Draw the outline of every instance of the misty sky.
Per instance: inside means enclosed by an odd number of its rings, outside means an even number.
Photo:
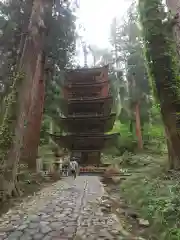
[[[123,17],[127,10],[127,9],[131,2],[131,0],[80,0],[80,7],[77,13],[78,17],[78,22],[82,23],[86,30],[83,34],[87,42],[90,44],[96,45],[101,48],[107,48],[109,45],[109,41],[110,25],[112,21],[113,17],[117,16],[119,18]],[[79,58],[81,58],[80,62],[82,62],[82,56]]]

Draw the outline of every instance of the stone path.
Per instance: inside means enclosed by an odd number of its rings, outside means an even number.
[[[68,239],[81,240],[85,239],[90,240],[104,239],[108,240],[115,239],[128,239],[122,237],[119,228],[118,220],[111,213],[102,213],[100,206],[98,203],[99,198],[103,196],[104,190],[97,176],[80,176],[75,180],[68,178],[58,182],[49,187],[45,188],[34,196],[26,199],[18,206],[12,209],[0,218],[0,240],[10,239],[11,240],[37,240],[41,239],[46,240],[63,240]]]

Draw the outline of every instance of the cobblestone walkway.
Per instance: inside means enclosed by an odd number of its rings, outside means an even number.
[[[108,240],[115,239],[123,239],[120,234],[118,228],[119,224],[112,214],[108,214],[102,213],[97,200],[103,195],[103,189],[98,177],[86,176],[79,176],[75,181],[71,178],[60,181],[50,187],[45,188],[34,196],[26,200],[18,206],[12,209],[0,218],[0,240],[8,239],[11,240],[36,240],[40,239],[47,240],[63,240],[68,239],[81,240],[85,239],[90,240],[104,239]]]

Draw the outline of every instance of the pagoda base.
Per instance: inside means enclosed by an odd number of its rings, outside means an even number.
[[[79,160],[79,162],[82,166],[82,164],[87,165],[85,164],[89,165],[87,164],[96,165],[100,165],[101,163],[101,152],[99,151],[80,151],[82,152],[76,151],[72,151],[71,156],[76,156]]]

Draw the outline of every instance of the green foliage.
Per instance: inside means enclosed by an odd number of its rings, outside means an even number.
[[[165,139],[164,130],[164,129],[163,125],[153,125],[149,126],[149,124],[146,129],[145,127],[145,133],[150,137],[147,139],[152,140],[157,139],[158,141],[162,141],[162,139]]]
[[[139,3],[140,19],[142,26],[143,35],[145,48],[145,53],[148,66],[148,71],[150,76],[153,81],[152,85],[155,86],[154,90],[156,95],[161,102],[167,98],[166,88],[169,93],[168,96],[168,101],[176,105],[177,101],[180,96],[178,91],[179,81],[179,61],[177,55],[176,47],[173,35],[172,18],[169,19],[169,15],[165,12],[164,7],[162,1],[158,0],[148,1],[140,0]]]
[[[49,143],[49,137],[47,133],[49,132],[50,121],[48,117],[47,118],[45,114],[44,117],[44,118],[41,125],[40,138],[40,145],[45,145]]]
[[[116,72],[112,72],[109,74],[110,88],[110,92],[113,97],[113,110],[116,112],[117,116],[118,117],[121,111],[121,109],[123,102],[123,98],[122,100],[120,93],[120,89],[122,92],[122,88],[125,92],[124,83],[124,81],[122,76],[118,76],[117,72],[115,73]]]
[[[43,164],[48,165],[52,163],[53,163],[54,159],[54,155],[52,146],[48,145],[50,144],[45,144],[45,142],[43,145],[39,147],[38,152],[38,156],[43,160]]]
[[[162,146],[167,143],[166,142],[164,127],[162,121],[160,113],[160,105],[158,104],[153,104],[151,107],[150,112],[151,120],[151,124],[145,124],[143,130],[143,138],[145,142],[147,142],[146,146],[147,148],[150,144],[150,148],[152,148],[152,145],[156,145],[156,149],[159,149],[160,151],[161,147],[159,146]]]
[[[146,68],[144,60],[143,47],[141,36],[141,31],[139,27],[138,14],[135,2],[129,7],[126,19],[123,24],[119,23],[117,19],[113,20],[111,28],[111,43],[114,48],[116,55],[117,65],[121,66],[125,66],[125,70],[128,87],[128,92],[126,91],[124,92],[125,87],[121,89],[121,85],[115,88],[119,91],[121,102],[121,111],[119,115],[119,120],[123,123],[131,121],[131,125],[134,129],[133,121],[135,120],[134,107],[134,103],[140,102],[140,112],[141,122],[142,128],[145,123],[149,122],[150,115],[149,110],[150,112],[151,105],[149,100],[150,90]]]
[[[49,62],[51,62],[51,74],[47,75],[46,86],[45,105],[44,114],[41,131],[41,144],[48,142],[49,136],[48,134],[49,130],[50,122],[56,118],[60,116],[60,112],[58,111],[60,107],[60,103],[62,95],[62,84],[64,80],[64,72],[66,68],[72,67],[73,57],[75,53],[76,40],[75,23],[75,17],[73,12],[70,7],[65,5],[62,2],[56,10],[56,14],[53,15],[52,18],[47,20],[50,26],[50,30],[48,36],[46,40],[45,49]],[[58,133],[59,131],[59,126],[55,126]]]
[[[0,46],[1,53],[0,60],[0,77],[1,85],[0,98],[3,99],[7,96],[7,94],[11,92],[11,87],[13,83],[13,78],[8,77],[14,75],[15,70],[17,66],[20,51],[19,46],[20,48],[20,42],[23,38],[24,30],[27,26],[31,10],[32,1],[21,1],[15,0],[13,1],[1,1],[0,6],[0,39],[1,37]]]
[[[163,154],[167,152],[166,141],[164,130],[164,125],[163,127],[162,122],[155,121],[153,124],[145,123],[142,131],[144,143],[145,150],[147,150],[150,152],[158,153]],[[105,152],[109,154],[121,156],[125,152],[132,152],[130,153],[136,152],[137,148],[137,142],[136,135],[134,131],[131,132],[130,125],[131,121],[126,121],[126,122],[122,124],[121,122],[117,120],[114,125],[113,129],[109,132],[112,133],[116,133],[116,132],[120,133],[120,136],[116,144],[116,149],[114,148],[110,150]],[[158,116],[160,116],[158,110],[156,109]]]
[[[129,128],[128,124],[122,124],[118,121],[116,121],[113,128],[110,132],[111,133],[120,133],[120,135],[116,143],[116,149],[113,150],[115,151],[111,153],[114,155],[116,155],[121,156],[125,151],[134,152],[137,145],[136,139],[135,139],[133,135],[129,130]],[[110,153],[112,150],[111,148],[111,150]]]
[[[3,120],[2,124],[0,126],[0,163],[3,167],[4,162],[6,159],[6,157],[11,147],[13,139],[16,121],[17,121],[17,109],[18,97],[19,87],[24,77],[24,75],[19,73],[14,78],[11,92],[7,97],[6,102],[7,104]]]
[[[178,240],[180,235],[179,228],[180,206],[179,193],[180,189],[179,184],[179,173],[177,172],[167,173],[165,170],[166,166],[165,163],[165,159],[159,156],[151,155],[153,156],[141,155],[135,156],[129,156],[129,167],[132,166],[131,163],[136,161],[136,164],[133,164],[133,168],[128,168],[131,173],[129,177],[121,184],[122,193],[132,207],[136,208],[143,215],[141,216],[150,221],[150,228],[145,233],[145,237],[148,237],[148,239],[157,240]],[[137,163],[140,162],[141,166]]]
[[[120,114],[119,115],[119,119],[122,124],[126,124],[127,122],[130,118],[130,115],[129,117],[128,112],[124,109],[126,108],[122,108]]]
[[[75,22],[76,18],[68,3],[64,3],[64,1],[60,1],[58,5],[53,5],[56,9],[52,15],[47,14],[45,21],[47,28],[49,31],[46,37],[44,45],[44,52],[46,56],[46,69],[50,71],[46,75],[46,92],[45,99],[44,120],[42,124],[41,135],[41,145],[43,141],[45,144],[48,138],[47,131],[47,116],[54,117],[52,116],[60,114],[56,111],[61,94],[61,84],[63,80],[63,72],[66,68],[71,66],[75,51],[76,41]],[[28,26],[32,7],[32,0],[23,1],[16,0],[12,1],[6,1],[6,3],[0,2],[0,32],[1,36],[0,47],[1,53],[0,60],[0,75],[1,87],[0,91],[1,109],[1,119],[6,108],[4,99],[11,91],[11,87],[14,81],[8,76],[12,76],[16,71],[18,62],[22,49],[20,49],[20,41],[22,44],[26,36],[25,32]]]

